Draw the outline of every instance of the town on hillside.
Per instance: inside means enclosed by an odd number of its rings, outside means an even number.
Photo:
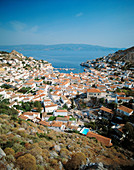
[[[82,135],[95,138],[107,147],[114,145],[119,145],[129,150],[134,150],[134,132],[133,134],[134,126],[134,69],[131,67],[133,63],[127,64],[125,60],[112,60],[113,54],[80,64],[86,67],[85,72],[76,74],[77,73],[61,73],[55,70],[51,64],[43,60],[37,60],[32,57],[26,57],[14,50],[10,53],[2,51],[0,53],[0,114],[8,114],[26,121],[31,121],[37,124],[39,124],[56,131],[61,131],[67,133],[79,133]]]

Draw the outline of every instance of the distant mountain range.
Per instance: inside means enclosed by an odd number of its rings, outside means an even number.
[[[65,50],[70,51],[103,51],[114,50],[112,51],[124,50],[120,48],[116,48],[104,47],[95,45],[81,44],[64,44],[48,45],[30,45],[26,44],[28,45],[20,45],[4,46],[0,46],[0,50],[4,48],[11,48],[17,50],[34,50],[38,51],[36,50],[52,51],[67,51]]]

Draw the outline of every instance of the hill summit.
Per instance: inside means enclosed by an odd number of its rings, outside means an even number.
[[[128,62],[133,62],[134,64],[134,46],[132,47],[124,50],[120,50],[114,53],[114,55],[110,58],[114,61],[115,59],[117,61],[118,60]]]

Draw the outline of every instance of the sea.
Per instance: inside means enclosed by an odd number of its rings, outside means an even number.
[[[64,73],[68,73],[72,72],[75,73],[79,73],[84,72],[84,67],[83,67],[79,65],[83,62],[85,62],[88,60],[92,60],[97,58],[100,57],[106,56],[111,53],[113,53],[116,51],[109,49],[104,51],[104,50],[79,51],[78,49],[77,51],[71,50],[48,50],[50,51],[39,49],[27,48],[23,47],[23,48],[16,46],[0,46],[0,51],[5,51],[10,52],[13,50],[15,50],[21,53],[25,56],[30,57],[30,56],[36,58],[34,59],[41,60],[39,59],[45,60],[52,64],[53,67],[56,68],[64,68],[69,69],[67,68],[72,68],[75,70],[57,70]]]

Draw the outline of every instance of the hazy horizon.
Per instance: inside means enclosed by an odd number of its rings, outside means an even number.
[[[120,49],[125,49],[125,47],[120,48],[116,47],[103,46],[99,45],[95,44],[97,45],[88,44],[76,43],[59,43],[61,44],[58,43],[56,44],[19,44],[5,45],[0,45],[1,46],[50,46],[63,45],[83,45],[87,46],[85,45],[90,46],[96,47],[109,48],[114,48],[117,49],[115,48]],[[127,48],[133,47],[131,46]]]

